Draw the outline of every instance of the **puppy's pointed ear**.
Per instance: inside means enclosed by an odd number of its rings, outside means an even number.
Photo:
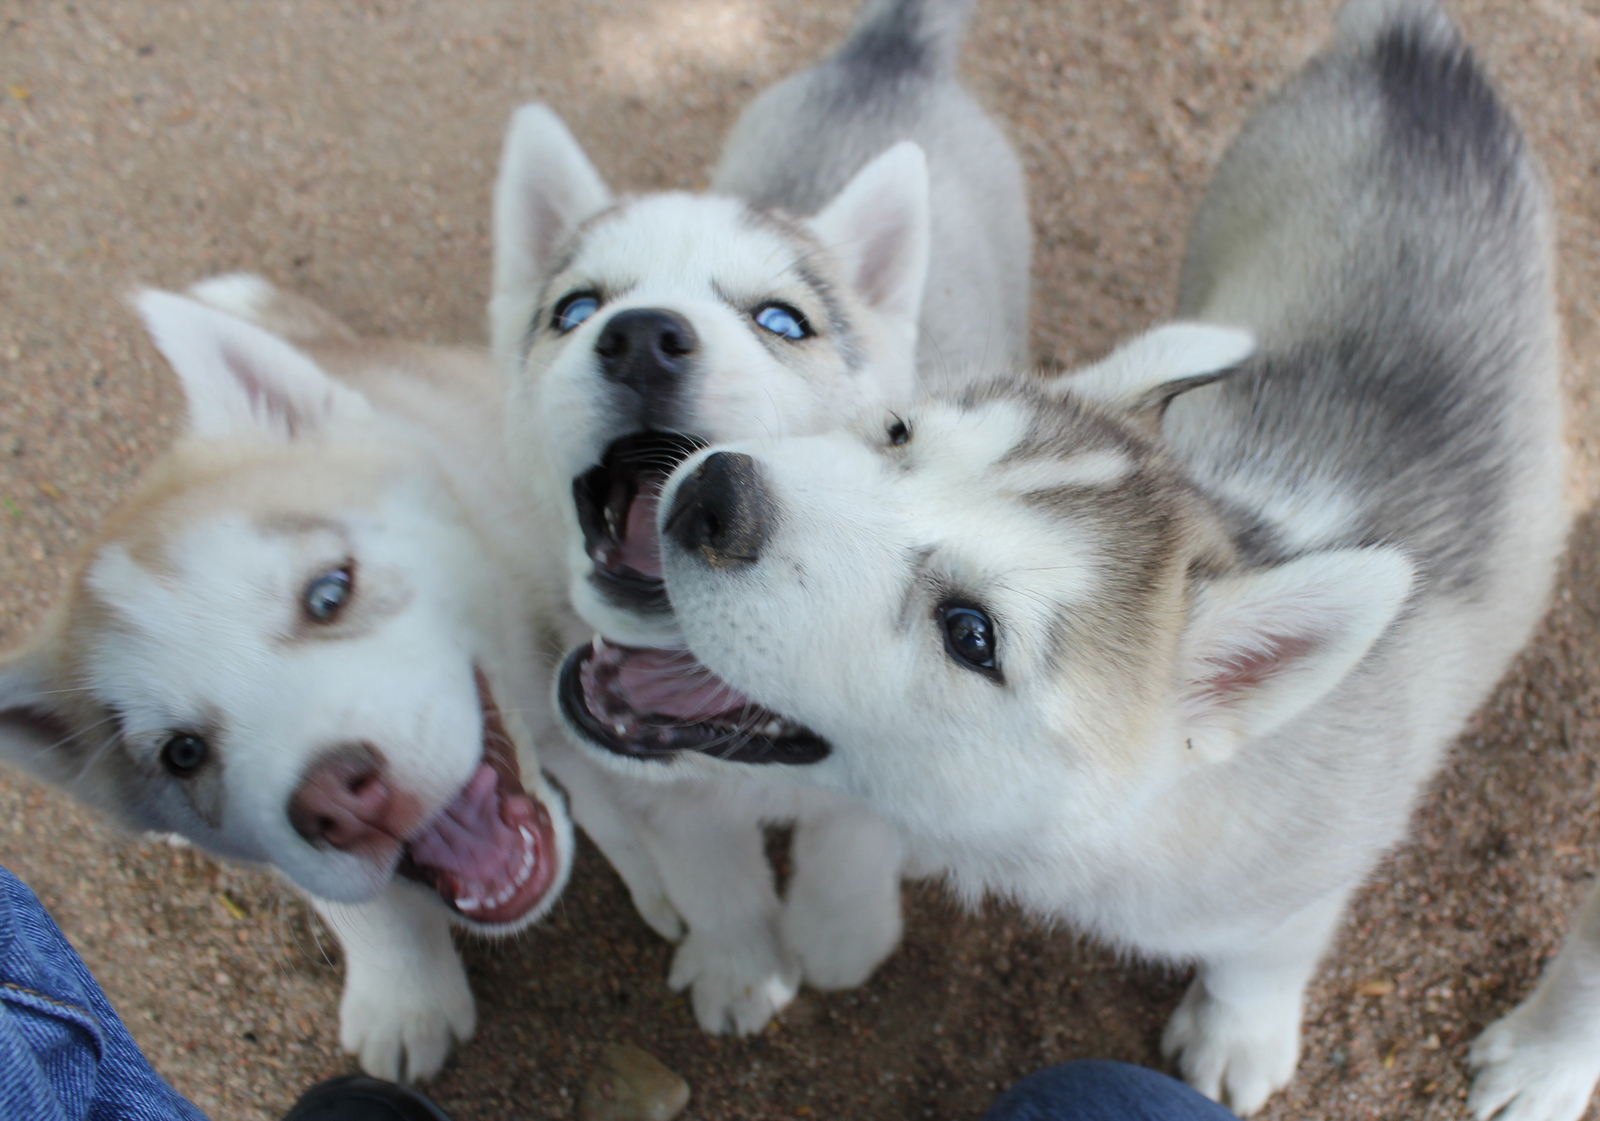
[[[1064,375],[1050,383],[1051,388],[1126,415],[1154,431],[1170,402],[1179,394],[1220,379],[1250,357],[1256,347],[1253,335],[1246,330],[1195,322],[1174,322],[1151,330],[1124,344],[1096,364]]]
[[[1268,569],[1216,578],[1198,588],[1180,645],[1173,714],[1177,734],[1200,761],[1217,762],[1229,758],[1240,746],[1274,731],[1318,702],[1345,678],[1399,614],[1413,585],[1414,569],[1407,557],[1395,548],[1375,547],[1317,553]]]
[[[504,144],[493,204],[494,289],[490,309],[492,341],[498,355],[519,355],[540,288],[549,274],[553,259],[580,223],[611,204],[611,193],[567,127],[553,111],[543,104],[528,104],[514,112]]]
[[[931,237],[928,170],[925,154],[914,141],[900,142],[867,164],[810,223],[842,265],[844,278],[872,308],[915,334],[928,272]]]
[[[266,330],[194,300],[167,292],[146,290],[137,295],[135,303],[155,343],[181,380],[188,404],[190,434],[204,439],[252,434],[286,441],[313,435],[335,421],[363,419],[371,415],[370,406],[358,393],[332,380],[303,352]]]
[[[96,746],[82,740],[65,685],[54,676],[48,651],[40,644],[0,660],[0,758],[57,784],[65,783],[81,769],[84,752]]]

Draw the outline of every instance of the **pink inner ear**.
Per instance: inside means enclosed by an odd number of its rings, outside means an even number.
[[[41,708],[23,704],[0,711],[0,733],[35,740],[44,749],[60,746],[74,738],[75,733],[71,724],[57,713]]]
[[[219,347],[222,359],[229,372],[247,395],[252,413],[262,421],[282,428],[291,440],[298,436],[301,422],[288,400],[280,393],[276,393],[258,376],[247,358],[239,354],[228,343],[222,342]]]
[[[1208,672],[1201,680],[1199,694],[1201,699],[1223,704],[1242,699],[1251,691],[1263,685],[1275,674],[1317,650],[1320,645],[1309,637],[1296,635],[1261,636],[1260,644],[1247,648],[1236,648],[1219,657],[1206,658],[1205,663]]]
[[[857,272],[858,287],[874,307],[880,305],[886,300],[898,278],[899,257],[909,233],[903,215],[895,213],[880,216],[863,239],[864,245]]]

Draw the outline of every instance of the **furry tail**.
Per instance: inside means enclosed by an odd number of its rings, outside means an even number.
[[[1512,184],[1520,177],[1533,178],[1521,133],[1476,61],[1463,36],[1435,0],[1349,0],[1339,14],[1331,55],[1352,72],[1369,75],[1384,107],[1389,147],[1421,184],[1431,178],[1438,186],[1474,184],[1502,198],[1515,192]]]
[[[1362,54],[1386,37],[1402,30],[1435,51],[1457,52],[1465,46],[1462,37],[1435,0],[1347,0],[1338,14],[1334,39],[1334,49]]]
[[[263,328],[290,342],[303,345],[332,341],[350,341],[358,337],[347,325],[304,298],[283,292],[261,277],[247,273],[231,273],[213,277],[191,286],[188,294],[203,304],[236,316]]]
[[[835,56],[837,62],[847,67],[858,67],[877,76],[910,72],[948,73],[953,71],[976,0],[867,0],[857,17],[850,34]]]

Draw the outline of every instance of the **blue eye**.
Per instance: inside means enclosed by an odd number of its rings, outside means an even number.
[[[563,333],[570,331],[578,326],[597,312],[601,305],[599,297],[593,292],[584,291],[570,294],[563,298],[555,307],[552,322],[555,329]]]
[[[350,568],[346,566],[323,574],[310,582],[303,593],[302,601],[305,612],[312,621],[319,623],[330,623],[345,606],[353,592],[353,576]]]
[[[768,303],[756,309],[752,317],[758,325],[773,333],[792,340],[799,340],[810,336],[812,332],[805,318],[797,309],[781,303]]]

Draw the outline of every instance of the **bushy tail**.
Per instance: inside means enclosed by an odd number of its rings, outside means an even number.
[[[1402,30],[1434,50],[1454,52],[1464,48],[1462,37],[1435,0],[1348,0],[1338,14],[1334,38],[1334,48],[1363,53],[1387,37]]]
[[[857,17],[850,34],[837,53],[836,61],[846,66],[861,66],[878,75],[915,71],[947,73],[953,70],[976,0],[867,0]]]

